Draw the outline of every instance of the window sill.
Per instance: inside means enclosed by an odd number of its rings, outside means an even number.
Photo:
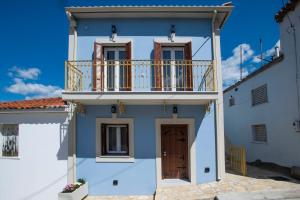
[[[134,157],[126,156],[102,156],[100,157],[96,157],[96,162],[113,163],[131,163],[135,162],[135,158]]]
[[[13,160],[20,160],[20,157],[10,157],[0,156],[0,159],[4,159]]]
[[[251,142],[254,144],[263,144],[267,145],[269,143],[265,142],[253,141]]]

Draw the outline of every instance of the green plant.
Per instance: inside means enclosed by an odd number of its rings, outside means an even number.
[[[85,184],[87,182],[82,178],[80,178],[76,181],[82,184]]]

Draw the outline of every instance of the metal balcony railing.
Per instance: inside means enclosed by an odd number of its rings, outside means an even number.
[[[107,92],[132,91],[136,92],[177,91],[211,92],[215,90],[216,81],[215,78],[215,70],[211,60],[111,60],[107,61],[99,60],[89,61],[91,60],[83,60],[79,61],[66,61],[65,68],[65,91],[84,91]]]

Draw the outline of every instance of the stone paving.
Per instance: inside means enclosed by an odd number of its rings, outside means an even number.
[[[250,192],[268,190],[276,190],[295,189],[300,191],[300,181],[295,180],[289,177],[290,181],[277,181],[269,178],[269,176],[279,176],[284,177],[284,175],[273,172],[255,167],[251,166],[248,166],[248,176],[244,176],[236,175],[232,173],[226,173],[225,177],[221,181],[204,184],[197,185],[193,185],[171,186],[160,188],[156,191],[155,200],[192,200],[209,199],[213,199],[216,195],[221,194],[232,192]],[[101,197],[87,197],[87,200],[151,200],[155,198],[152,196],[103,196]]]

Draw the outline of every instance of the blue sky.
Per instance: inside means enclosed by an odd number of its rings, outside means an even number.
[[[63,0],[28,0],[24,1],[12,0],[4,0],[0,2],[0,53],[0,101],[14,100],[28,98],[42,97],[59,94],[64,85],[64,62],[67,57],[68,37],[68,25],[64,10],[65,6],[75,5],[79,6],[90,5],[217,5],[226,2],[226,0],[153,0],[149,1],[137,0],[107,0],[103,1]],[[257,68],[260,64],[255,57],[260,53],[259,38],[263,39],[263,50],[266,56],[272,54],[272,50],[279,39],[279,28],[274,19],[274,15],[282,6],[281,0],[232,0],[235,7],[233,12],[222,31],[221,39],[224,81],[225,86],[232,84],[238,77],[238,55],[239,45],[243,45],[245,63],[244,72],[245,75]]]

